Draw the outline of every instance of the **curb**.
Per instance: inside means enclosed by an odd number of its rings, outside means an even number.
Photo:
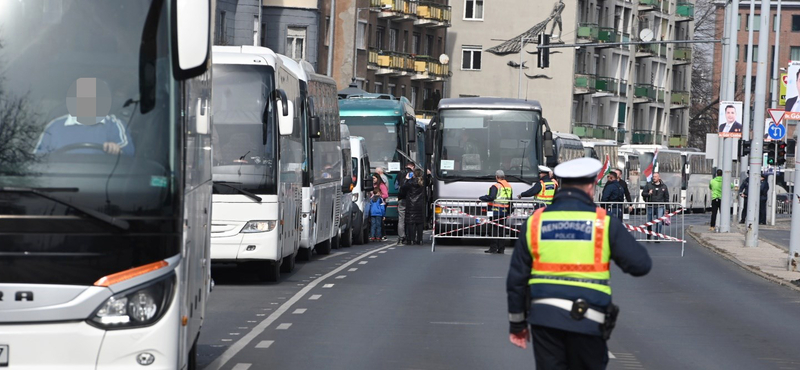
[[[725,250],[718,248],[702,239],[702,238],[693,231],[693,227],[689,227],[685,232],[689,235],[702,246],[714,252],[737,265],[737,266],[769,281],[791,289],[797,292],[800,292],[800,286],[797,285],[791,282],[777,277],[771,274],[765,272],[756,266],[748,265],[739,260]],[[774,247],[771,243],[763,241],[759,239],[759,242],[768,244]]]

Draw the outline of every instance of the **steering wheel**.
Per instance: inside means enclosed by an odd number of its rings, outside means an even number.
[[[84,142],[86,143],[76,143],[67,145],[52,151],[51,154],[59,154],[69,152],[74,150],[89,149],[100,150],[98,151],[104,152],[103,148],[103,144]]]

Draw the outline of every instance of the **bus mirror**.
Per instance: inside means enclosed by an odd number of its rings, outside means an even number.
[[[544,132],[543,139],[543,143],[544,153],[545,157],[552,157],[555,155],[554,150],[554,144],[551,131],[549,130],[548,130]]]
[[[320,119],[320,118],[315,116],[310,118],[309,137],[313,139],[319,138],[321,136]]]
[[[373,191],[374,187],[372,180],[371,177],[367,178],[362,179],[362,190],[367,191]]]
[[[293,134],[294,122],[294,117],[293,102],[289,100],[285,102],[278,101],[277,106],[279,113],[283,110],[283,112],[288,112],[285,114],[278,114],[278,126],[280,135],[284,136],[288,136]]]
[[[353,181],[351,176],[345,175],[342,178],[342,192],[345,193],[349,193],[352,191]]]
[[[426,156],[432,156],[434,153],[434,141],[435,135],[433,130],[429,130],[425,132],[425,152]]]
[[[412,143],[416,141],[416,122],[413,120],[409,120],[408,122],[407,120],[408,137],[407,142]]]
[[[192,0],[176,0],[176,5],[173,29],[176,33],[173,48],[177,51],[173,63],[173,71],[177,78],[183,80],[201,75],[206,72],[210,51],[210,15],[213,10],[209,0],[200,1]]]

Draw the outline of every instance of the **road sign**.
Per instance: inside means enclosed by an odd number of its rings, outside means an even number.
[[[784,125],[780,124],[776,125],[774,125],[770,126],[769,131],[769,137],[774,140],[779,140],[783,139],[786,134],[786,129]]]
[[[782,109],[776,109],[771,108],[767,109],[769,114],[772,119],[772,121],[775,125],[780,124],[786,112]]]

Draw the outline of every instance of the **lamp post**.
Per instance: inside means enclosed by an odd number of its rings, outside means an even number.
[[[357,37],[359,18],[360,11],[365,10],[369,10],[369,7],[361,7],[356,9],[354,17],[354,44],[353,51],[354,49],[353,56],[353,74],[352,81],[355,83],[357,79],[357,56],[358,48]]]

